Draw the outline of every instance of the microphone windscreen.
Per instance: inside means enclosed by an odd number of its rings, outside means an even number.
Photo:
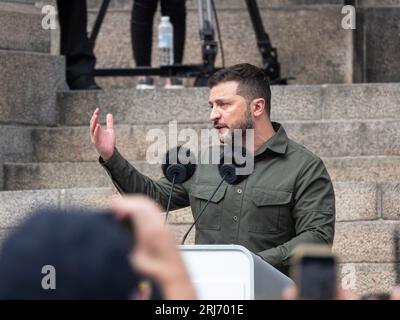
[[[234,152],[241,152],[242,157],[246,155],[248,151],[244,147],[239,150],[229,151],[222,154],[220,158],[220,163],[218,167],[219,172],[221,177],[225,177],[224,179],[227,183],[232,184],[237,184],[244,180],[248,175],[239,175],[236,173],[236,169],[242,167],[246,166],[245,160],[242,160],[245,162],[238,164],[235,160]],[[225,163],[225,159],[229,161],[229,163]]]
[[[219,167],[219,172],[221,177],[225,177],[224,179],[227,183],[232,184],[236,184],[243,180],[244,177],[242,176],[238,176],[236,173],[236,166],[233,164],[220,164]]]
[[[177,147],[170,149],[166,154],[163,159],[162,166],[162,170],[165,177],[171,182],[175,176],[175,183],[182,183],[186,181],[192,177],[196,169],[196,158],[192,152],[188,149],[181,146],[177,146]]]

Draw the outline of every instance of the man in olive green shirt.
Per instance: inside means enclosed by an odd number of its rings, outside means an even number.
[[[210,94],[209,98],[210,118],[218,132],[220,142],[224,143],[231,137],[234,129],[254,129],[254,143],[251,150],[254,154],[254,170],[247,178],[235,185],[224,183],[220,187],[196,225],[195,244],[240,244],[257,254],[272,265],[287,274],[289,259],[294,248],[299,244],[307,243],[332,244],[334,235],[335,211],[335,200],[333,187],[327,171],[321,159],[302,146],[289,139],[281,125],[270,120],[270,108],[271,94],[268,80],[262,70],[249,64],[239,64],[217,72],[209,80]],[[165,208],[167,204],[171,184],[165,177],[155,181],[141,174],[123,158],[115,147],[115,138],[112,115],[107,114],[107,129],[101,129],[99,122],[100,111],[96,109],[91,120],[91,138],[100,156],[100,162],[109,174],[119,191],[125,193],[145,193]],[[190,205],[195,219],[221,180],[217,164],[200,164],[192,177],[184,183],[174,186],[171,209],[179,209]]]

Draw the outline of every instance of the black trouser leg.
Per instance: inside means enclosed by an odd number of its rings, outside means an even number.
[[[131,19],[131,36],[133,53],[136,64],[136,66],[151,66],[152,40],[153,24],[153,20],[157,7],[157,0],[134,0]]]
[[[96,60],[89,42],[87,34],[87,9],[86,0],[57,0],[59,18],[61,35],[61,54],[66,56],[66,72],[67,82],[70,84],[79,77],[83,75],[88,76],[93,76],[93,72]]]
[[[183,59],[186,31],[186,11],[185,0],[161,0],[161,11],[163,16],[169,16],[171,22],[173,26],[174,38],[174,64],[181,64]]]

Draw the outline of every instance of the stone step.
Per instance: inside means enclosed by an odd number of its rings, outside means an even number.
[[[273,44],[277,49],[283,77],[296,77],[295,84],[350,83],[353,79],[353,30],[344,30],[341,25],[343,14],[341,13],[342,5],[308,5],[306,6],[293,6],[263,7],[260,11],[264,24]],[[241,7],[221,8],[218,12],[226,65],[245,62],[261,65],[261,57],[257,48],[256,40],[248,12]],[[101,68],[106,67],[130,67],[134,66],[131,44],[130,29],[130,9],[122,10],[116,9],[108,12],[96,43],[97,66]],[[187,15],[187,32],[184,59],[184,63],[202,63],[201,50],[198,31],[198,17],[197,10],[189,7]],[[100,84],[106,87],[134,86],[134,79],[128,78],[121,82],[117,79],[99,79]],[[156,33],[154,31],[153,44],[153,65],[157,66]],[[97,13],[92,11],[89,15],[89,25],[92,25]],[[221,65],[221,58],[219,53],[216,62],[217,67]],[[154,19],[154,26],[158,25],[159,15]]]
[[[343,4],[343,0],[258,0],[257,2],[259,7],[262,8],[274,6],[282,6],[305,5],[338,5]],[[245,2],[240,0],[220,0],[214,1],[217,9],[227,9],[238,8],[245,9],[246,7]],[[129,0],[117,0],[111,2],[109,7],[110,9],[129,10],[132,8],[132,2]],[[98,9],[101,4],[101,0],[87,0],[88,8],[94,10]],[[186,7],[189,9],[197,9],[197,0],[186,0]],[[371,2],[372,0],[360,0],[363,1],[367,1]],[[397,0],[391,0],[392,2]]]
[[[8,3],[25,4],[29,4],[34,5],[36,1],[34,0],[0,0],[0,3]]]
[[[5,89],[1,99],[0,122],[29,123],[35,124],[42,123],[53,125],[59,123],[69,125],[86,125],[89,121],[93,110],[98,106],[102,107],[103,115],[107,112],[113,112],[116,123],[123,124],[163,123],[173,120],[188,123],[207,121],[209,114],[209,110],[206,104],[208,100],[208,89],[192,88],[174,91],[166,90],[144,91],[128,90],[111,90],[95,92],[76,91],[72,92],[63,92],[58,95],[58,112],[53,103],[45,102],[47,97],[53,101],[53,97],[47,89],[40,90],[37,96],[31,93],[34,80],[30,83],[7,83],[3,80],[10,90]],[[272,86],[272,119],[277,121],[288,120],[381,119],[394,119],[400,117],[400,84],[393,83],[389,84],[331,85],[321,86]],[[50,61],[55,58],[49,56],[24,54],[18,53],[19,59],[13,60],[25,60],[25,66],[30,64],[30,60],[38,59],[44,64],[60,63]],[[52,74],[51,67],[47,67],[48,74],[36,75],[44,86],[51,85],[43,80],[45,77],[57,78],[57,74]],[[17,99],[11,95],[10,89],[23,93],[25,84],[27,90],[21,98]],[[16,61],[13,66],[4,66],[11,69],[21,61]],[[35,101],[41,98],[43,102]],[[8,52],[7,56],[13,56]]]
[[[166,123],[173,120],[186,123],[208,121],[209,117],[208,98],[209,90],[205,88],[187,88],[183,90],[140,90],[128,89],[97,91],[71,91],[58,94],[58,104],[61,125],[87,125],[94,109],[100,106],[104,117],[107,112],[113,113],[115,123],[122,124]],[[388,83],[386,84],[328,85],[302,86],[291,85],[287,86],[272,86],[272,119],[276,121],[289,120],[379,119],[400,119],[400,83]]]
[[[107,187],[112,185],[109,177],[99,163],[95,162],[60,162],[38,163],[9,163],[4,164],[5,178],[4,186],[5,190],[16,190],[78,188]],[[400,157],[357,157],[353,158],[323,158],[324,162],[333,181],[338,183],[342,182],[369,183],[377,183],[386,182],[395,183],[400,180]],[[154,164],[149,164],[144,161],[131,161],[132,164],[142,173],[154,179],[161,177],[162,173],[159,165]]]
[[[330,159],[326,159],[325,163],[334,183],[336,198],[338,221],[371,220],[381,219],[392,220],[400,219],[400,207],[397,200],[400,196],[400,190],[398,181],[400,181],[400,172],[397,172],[397,180],[390,181],[368,181],[368,177],[360,181],[352,181],[349,175],[345,181],[336,180],[333,173],[336,169],[332,169]],[[66,188],[98,188],[107,187],[112,188],[113,184],[104,169],[97,163],[56,163],[24,164],[5,164],[5,190],[61,189]],[[134,166],[142,173],[154,179],[159,179],[162,175],[159,165],[150,165],[144,162],[133,162]],[[179,223],[191,223],[186,218]],[[399,157],[396,164],[400,164]],[[364,173],[368,174],[369,170]]]
[[[101,165],[95,162],[60,162],[58,163],[31,163],[27,164],[19,163],[7,163],[4,165],[5,177],[5,190],[24,190],[47,189],[80,188],[95,188],[108,187],[113,186],[110,179]],[[159,165],[150,165],[143,161],[141,162],[134,162],[135,167],[144,174],[152,178],[159,178],[161,175],[161,170]]]
[[[4,184],[4,177],[3,162],[9,161],[12,162],[28,162],[33,161],[33,151],[31,137],[31,130],[30,128],[5,125],[0,125],[0,191],[3,190]]]
[[[0,50],[0,123],[13,124],[30,124],[35,125],[39,124],[50,125],[54,125],[58,123],[58,118],[56,104],[56,92],[63,89],[64,81],[64,59],[61,57],[37,53],[26,53],[15,51],[10,51]]]
[[[310,5],[317,5],[321,6],[330,5],[340,5],[344,4],[345,0],[259,0],[257,1],[259,8],[279,6],[287,6]],[[356,0],[356,6],[367,7],[371,6],[375,7],[388,6],[400,6],[400,0]],[[219,0],[214,2],[217,9],[229,9],[236,8],[245,9],[246,6],[243,0]],[[111,2],[109,7],[110,9],[129,10],[132,8],[132,2],[129,0],[118,0]],[[101,0],[88,0],[88,9],[95,10],[99,8],[101,4]],[[186,0],[186,7],[189,9],[197,9],[197,0]],[[24,1],[22,0],[12,0],[15,1]],[[28,2],[32,0],[24,0]]]
[[[73,189],[58,189],[36,190],[12,191],[0,191],[0,230],[17,227],[19,223],[31,213],[38,209],[48,207],[63,208],[67,207],[92,208],[104,209],[109,208],[110,202],[118,193],[112,188],[75,188]],[[169,217],[168,222],[173,225],[184,225],[192,223],[190,207],[173,211]]]
[[[4,125],[0,125],[0,164],[7,161],[12,162],[29,162],[33,161],[33,146],[31,138],[32,137],[31,133],[32,133],[31,127],[20,126]]]
[[[324,121],[292,121],[282,122],[291,138],[307,147],[313,152],[322,157],[369,156],[387,155],[392,156],[400,155],[400,120],[335,121]],[[88,126],[74,127],[44,128],[33,129],[33,139],[35,146],[35,157],[38,162],[93,161],[97,158],[94,148],[90,141]],[[135,126],[117,125],[115,128],[117,140],[117,145],[126,158],[133,160],[146,160],[146,153],[152,154],[157,143],[163,138],[167,139],[169,134],[169,126],[173,129],[173,125],[139,125]],[[201,129],[212,129],[210,123],[201,123],[199,124],[186,124],[177,126],[178,134],[196,133],[199,138]],[[160,148],[159,155],[165,154],[167,149]],[[167,143],[170,147],[175,146],[177,142],[172,141]],[[189,138],[183,137],[181,143],[189,142]],[[157,130],[157,135],[150,139],[155,130]],[[201,141],[191,140],[200,146]],[[191,132],[181,131],[188,128]],[[153,147],[148,149],[149,145]]]
[[[39,9],[31,5],[23,3],[13,3],[0,1],[0,22],[1,26],[0,33],[0,49],[4,50],[31,51],[45,53],[50,53],[51,42],[50,30],[46,30],[42,28],[42,20],[44,16],[41,13]]]
[[[400,215],[398,211],[396,216],[383,214],[384,219],[377,217],[379,213],[375,212],[369,217],[364,213],[368,211],[374,211],[376,204],[372,204],[373,197],[364,197],[366,189],[370,188],[372,184],[359,184],[343,183],[334,185],[338,195],[337,200],[337,219],[334,251],[341,255],[341,262],[394,262],[394,247],[391,239],[394,229],[400,225]],[[44,206],[59,207],[71,206],[76,207],[84,207],[107,208],[111,200],[118,193],[112,188],[75,188],[71,189],[60,189],[5,191],[0,192],[0,212],[1,218],[0,229],[15,227],[30,211]],[[168,222],[177,225],[188,225],[193,222],[190,207],[171,212]],[[361,200],[355,199],[357,193],[369,203],[363,204]],[[383,201],[394,205],[393,199],[383,199]],[[352,204],[348,195],[354,196]],[[393,192],[394,185],[389,186]],[[398,197],[400,191],[396,190]],[[352,217],[347,213],[351,211]],[[387,213],[392,209],[388,208]],[[385,188],[390,185],[386,184]],[[353,191],[349,190],[353,187]]]
[[[356,0],[357,6],[366,7],[387,7],[400,6],[400,0]]]

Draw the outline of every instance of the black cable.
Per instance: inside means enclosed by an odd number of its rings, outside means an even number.
[[[226,173],[217,187],[214,191],[212,195],[206,203],[202,210],[201,210],[199,214],[189,229],[185,234],[182,240],[181,245],[183,245],[186,239],[190,232],[201,216],[203,214],[209,203],[213,197],[219,189],[223,182],[224,182],[227,175]]]
[[[213,11],[215,19],[218,36],[218,41],[220,44],[221,54],[221,58],[222,68],[225,68],[225,62],[223,45],[219,24],[217,13],[214,1],[215,0],[211,0]]]
[[[168,216],[170,208],[170,207],[172,196],[173,191],[174,187],[175,181],[177,174],[174,174],[172,181],[172,183],[169,195],[166,211],[165,219],[165,223],[167,223]]]

